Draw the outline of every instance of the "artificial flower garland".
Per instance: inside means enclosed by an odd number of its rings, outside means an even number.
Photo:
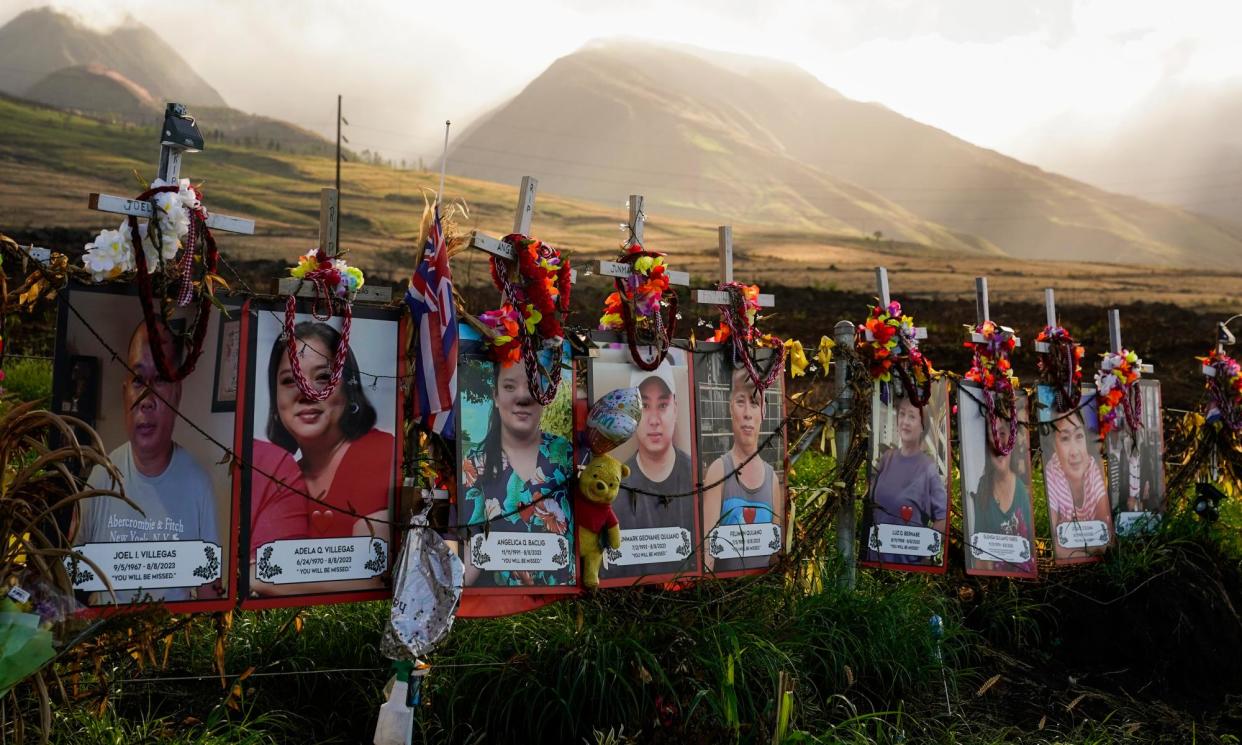
[[[1141,425],[1141,398],[1134,389],[1141,375],[1140,369],[1142,362],[1135,352],[1123,349],[1116,353],[1110,352],[1103,355],[1100,368],[1095,377],[1096,382],[1100,431],[1101,439],[1117,426],[1118,411],[1124,412],[1126,425],[1132,431],[1137,431]]]
[[[990,442],[995,452],[1000,455],[1011,454],[1015,443],[1018,424],[1017,399],[1018,378],[1013,372],[1010,357],[1016,345],[1013,334],[989,320],[974,327],[972,337],[964,345],[973,352],[971,369],[966,373],[966,379],[978,383],[982,388]],[[1009,425],[1008,440],[1001,441],[998,434],[998,409],[1006,414]],[[984,340],[977,342],[973,340],[974,335],[979,335]]]
[[[1219,412],[1220,417],[1233,432],[1242,431],[1242,368],[1236,360],[1222,351],[1213,350],[1205,357],[1198,358],[1206,369],[1214,369],[1215,375],[1206,376],[1206,386],[1208,391],[1210,407]]]
[[[1043,382],[1053,388],[1054,392],[1053,404],[1056,412],[1062,414],[1077,408],[1081,400],[1081,392],[1080,385],[1082,377],[1081,361],[1084,354],[1083,347],[1075,342],[1068,330],[1060,326],[1045,326],[1036,338],[1036,343],[1046,343],[1050,351],[1037,354],[1037,366]]]
[[[323,250],[300,256],[297,265],[290,270],[291,277],[312,283],[317,290],[311,314],[318,321],[327,321],[332,317],[334,301],[342,304],[342,325],[339,344],[332,358],[329,380],[323,388],[315,388],[305,376],[301,368],[298,349],[298,340],[295,334],[296,304],[296,292],[287,296],[283,336],[286,342],[291,371],[299,391],[306,399],[319,402],[327,400],[339,386],[348,356],[352,316],[351,299],[366,282],[361,270],[350,266],[342,259],[327,256]]]
[[[761,334],[755,324],[759,303],[759,286],[747,285],[737,282],[724,282],[717,285],[717,290],[729,294],[729,303],[720,306],[721,323],[709,341],[722,343],[731,340],[735,359],[742,362],[754,387],[760,395],[783,374],[786,352],[783,341],[772,334]],[[775,350],[765,370],[761,375],[750,347],[751,343],[759,347],[767,347]]]
[[[481,319],[497,332],[491,341],[495,360],[506,366],[520,357],[525,363],[531,395],[542,405],[547,406],[555,398],[561,378],[559,359],[551,372],[544,368],[537,355],[542,349],[563,347],[563,323],[568,314],[570,297],[570,264],[557,250],[540,241],[518,234],[511,234],[502,240],[514,249],[515,262],[494,255],[491,260],[491,273],[494,284],[504,297],[500,310],[483,313]]]
[[[627,244],[618,262],[631,266],[630,274],[624,278],[614,278],[615,291],[606,298],[604,310],[599,326],[601,330],[624,331],[633,361],[641,370],[652,371],[661,364],[675,334],[677,311],[677,295],[670,288],[664,254],[645,250],[640,243],[632,241]],[[656,350],[651,358],[644,358],[639,350],[638,333],[640,328],[647,328],[655,336],[651,344]],[[667,308],[666,314],[661,312],[661,308]]]
[[[140,226],[136,216],[130,215],[118,231],[103,230],[87,248],[82,260],[97,282],[115,278],[132,269],[136,272],[140,300],[149,337],[153,340],[161,338],[161,331],[173,334],[166,321],[167,297],[161,293],[159,312],[155,309],[153,281],[149,266],[173,260],[183,246],[177,304],[183,308],[192,301],[194,289],[192,274],[200,240],[203,244],[202,260],[205,270],[204,281],[189,347],[181,366],[174,368],[164,352],[164,345],[156,343],[150,345],[153,360],[162,379],[172,382],[182,380],[193,372],[201,353],[214,300],[210,285],[217,269],[218,253],[214,239],[206,223],[208,214],[201,201],[201,194],[185,179],[172,184],[156,178],[151,188],[139,195],[135,201],[149,201],[153,209],[153,218]]]
[[[881,400],[887,403],[890,399],[894,372],[911,402],[921,409],[930,401],[932,373],[930,364],[919,349],[913,317],[903,314],[900,303],[892,300],[887,307],[877,305],[872,307],[867,322],[858,326],[856,337],[856,346],[863,360],[867,362],[872,378],[881,383]]]

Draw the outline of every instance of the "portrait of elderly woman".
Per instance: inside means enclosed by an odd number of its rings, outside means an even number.
[[[255,552],[271,542],[369,536],[389,543],[395,455],[395,435],[378,428],[377,404],[391,401],[371,400],[353,347],[348,350],[338,382],[326,399],[318,402],[301,391],[290,357],[288,343],[278,335],[260,358],[263,377],[255,381],[254,395],[266,399],[266,416],[260,421],[256,412],[251,471],[250,512],[251,595],[335,593],[383,588],[381,577],[276,584],[263,581],[254,564]],[[293,327],[300,371],[311,388],[320,391],[332,385],[332,367],[342,334],[330,324],[305,320]]]
[[[1112,540],[1112,517],[1102,461],[1099,456],[1098,425],[1094,407],[1093,391],[1084,391],[1081,406],[1064,413],[1055,411],[1051,406],[1054,396],[1052,387],[1040,386],[1038,391],[1041,446],[1044,462],[1044,473],[1055,559],[1059,563],[1072,563],[1093,560],[1103,553]]]
[[[877,391],[873,396],[873,465],[863,523],[863,562],[893,569],[921,568],[943,570],[949,506],[947,481],[949,457],[947,380],[939,380],[933,384],[928,402],[920,408],[898,385],[892,386],[892,393],[886,402]]]

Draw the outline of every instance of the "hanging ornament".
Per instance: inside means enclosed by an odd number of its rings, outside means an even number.
[[[911,316],[903,314],[901,306],[897,301],[891,301],[886,307],[881,305],[872,306],[867,322],[857,327],[856,346],[860,356],[868,365],[872,378],[879,382],[881,400],[887,404],[891,399],[894,375],[906,396],[920,409],[926,405],[930,398],[933,371],[929,362],[919,349],[914,321]]]
[[[759,287],[755,285],[745,285],[738,282],[724,282],[717,285],[717,290],[729,294],[729,303],[720,306],[721,321],[710,341],[720,343],[731,340],[735,362],[741,362],[757,392],[761,394],[782,376],[785,360],[785,348],[782,340],[771,334],[761,334],[755,324],[759,307]],[[766,369],[761,373],[751,346],[770,348],[774,350]]]
[[[1018,424],[1017,399],[1018,377],[1013,373],[1010,357],[1016,345],[1013,333],[988,320],[974,327],[971,339],[964,344],[972,351],[972,365],[965,378],[981,385],[990,443],[997,454],[1006,455],[1012,452],[1015,443]],[[999,420],[1003,415],[1008,423],[1008,436],[1003,442],[999,435]],[[982,337],[981,341],[974,341],[975,336]]]
[[[1056,413],[1062,414],[1078,408],[1081,400],[1081,390],[1083,347],[1075,342],[1068,330],[1060,326],[1045,326],[1036,338],[1036,342],[1047,344],[1050,351],[1038,353],[1037,364],[1042,383],[1051,387],[1054,391],[1053,405]]]
[[[599,326],[601,330],[623,331],[635,365],[646,371],[654,370],[661,364],[675,334],[677,315],[677,296],[670,286],[664,254],[645,250],[641,244],[631,238],[624,246],[618,262],[630,266],[631,270],[628,276],[614,278],[615,291],[607,297]],[[649,358],[642,357],[640,346],[652,346],[656,352]],[[650,341],[639,341],[640,331],[650,337]]]
[[[506,366],[515,361],[514,347],[526,366],[531,395],[543,406],[550,404],[555,397],[562,377],[561,362],[564,335],[563,324],[568,315],[570,295],[570,265],[557,250],[540,241],[512,233],[502,241],[513,248],[515,260],[511,261],[498,256],[491,256],[491,273],[494,284],[502,292],[503,304],[498,311],[486,312],[479,318],[494,331],[491,345],[496,361]],[[556,350],[555,362],[547,367],[540,358],[542,350]]]
[[[323,250],[299,256],[298,264],[290,270],[290,275],[301,281],[311,282],[316,290],[312,308],[312,318],[325,323],[332,318],[334,303],[341,306],[342,325],[340,339],[332,358],[329,379],[323,388],[315,388],[301,370],[299,341],[295,334],[296,306],[296,291],[287,297],[286,303],[283,335],[287,343],[287,352],[294,381],[302,396],[312,401],[325,401],[333,394],[340,382],[348,356],[352,314],[351,300],[365,282],[362,270],[350,266],[342,259],[328,257]]]
[[[1142,362],[1135,352],[1123,349],[1116,353],[1109,352],[1103,355],[1100,368],[1095,377],[1097,393],[1100,433],[1101,439],[1117,426],[1118,413],[1123,413],[1126,427],[1135,433],[1141,426],[1141,398],[1135,387],[1141,375]]]

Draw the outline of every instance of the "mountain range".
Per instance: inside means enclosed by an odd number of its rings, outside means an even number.
[[[539,177],[543,193],[619,206],[630,193],[642,193],[654,225],[663,216],[701,223],[740,223],[762,228],[734,235],[740,252],[758,249],[775,234],[897,241],[979,259],[982,268],[996,272],[1006,257],[1023,260],[1077,260],[1203,267],[1234,261],[1242,252],[1242,228],[1226,213],[1205,214],[1106,191],[975,145],[875,104],[849,99],[796,66],[773,60],[629,40],[598,41],[556,61],[517,94],[474,122],[455,138],[449,159],[450,174],[511,185],[527,174]],[[209,138],[262,149],[327,155],[329,142],[296,125],[227,108],[223,97],[152,30],[134,21],[108,32],[95,31],[58,12],[43,8],[22,13],[0,29],[0,92],[63,109],[146,127],[157,120],[165,100],[189,103]]]
[[[568,196],[614,202],[631,192],[645,194],[649,208],[686,216],[781,223],[796,229],[811,224],[848,234],[885,236],[949,248],[1028,259],[1073,259],[1191,266],[1242,256],[1242,228],[1220,219],[1101,190],[974,145],[876,104],[850,100],[799,68],[781,62],[631,41],[597,43],[560,59],[513,98],[495,109],[459,137],[449,157],[452,171],[484,180],[512,181],[524,173],[540,174],[542,187]]]

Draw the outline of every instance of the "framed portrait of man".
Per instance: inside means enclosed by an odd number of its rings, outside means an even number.
[[[863,512],[860,555],[862,565],[902,571],[944,572],[946,567],[948,528],[950,517],[950,474],[951,470],[950,411],[947,379],[941,378],[931,382],[926,401],[921,402],[907,392],[898,381],[885,385],[874,383],[872,397],[872,427],[870,472]]]
[[[286,322],[285,302],[251,300],[242,313],[242,361],[237,449],[248,467],[238,472],[244,544],[243,607],[257,608],[322,604],[389,597],[389,570],[397,540],[393,527],[401,464],[401,380],[403,355],[399,349],[401,313],[396,309],[354,304],[347,334],[339,313],[326,320],[313,314],[310,301],[299,302],[291,325]]]
[[[1041,384],[1037,389],[1036,411],[1039,427],[1044,479],[1055,562],[1059,565],[1097,561],[1113,542],[1113,522],[1103,460],[1100,454],[1098,413],[1095,387],[1083,387],[1079,405],[1064,412],[1055,410],[1056,388]]]
[[[175,612],[216,610],[232,607],[235,590],[231,525],[235,522],[232,476],[226,455],[234,437],[234,413],[212,411],[212,388],[218,326],[225,316],[215,307],[205,319],[193,308],[176,312],[170,321],[156,319],[153,335],[132,286],[72,287],[60,294],[52,409],[73,416],[85,413],[103,442],[119,480],[99,465],[83,475],[90,487],[111,492],[81,500],[70,518],[70,538],[75,552],[91,561],[66,560],[77,592],[89,608],[159,602]],[[157,367],[155,347],[176,368],[191,354],[191,338],[198,323],[208,324],[197,366],[181,381],[166,381]],[[222,297],[227,312],[236,315],[237,305]]]
[[[787,542],[786,436],[784,426],[784,380],[782,375],[761,392],[742,363],[735,363],[730,346],[708,343],[697,346],[693,361],[696,394],[697,456],[702,493],[701,520],[704,574],[728,576],[765,572],[784,550]],[[770,361],[771,350],[758,349],[756,366],[762,371]]]
[[[598,341],[597,354],[589,360],[590,402],[594,403],[615,388],[638,388],[642,408],[637,430],[631,438],[609,453],[630,469],[613,507],[620,523],[622,546],[617,550],[605,550],[600,576],[601,586],[662,582],[700,573],[699,528],[699,499],[695,489],[697,477],[693,411],[694,407],[690,353],[673,347],[654,370],[646,371],[634,365],[627,345]]]
[[[1017,393],[1013,412],[995,410],[990,423],[982,389],[976,383],[963,383],[959,389],[959,428],[966,567],[969,574],[1011,576],[1033,578],[1037,576],[1035,552],[1029,435],[1027,429],[1027,399],[1024,392]],[[1009,452],[1004,449],[1011,444]]]

